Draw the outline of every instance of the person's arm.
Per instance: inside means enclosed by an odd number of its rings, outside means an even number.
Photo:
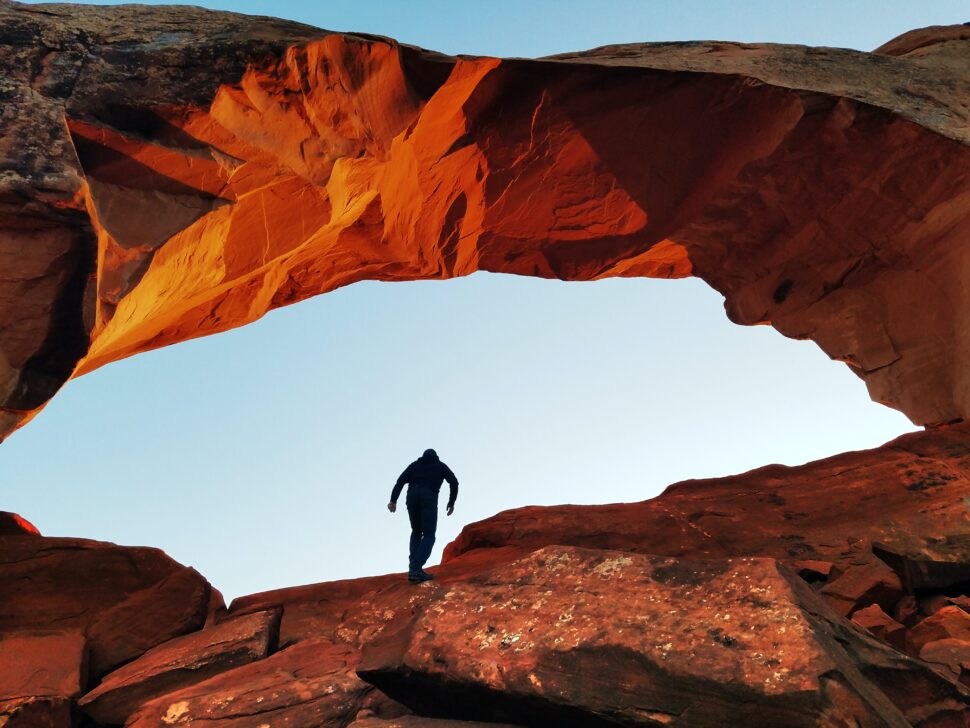
[[[410,475],[410,464],[402,473],[397,480],[392,490],[390,500],[388,504],[388,508],[391,512],[395,512],[396,508],[396,504],[404,485],[408,482]]]
[[[448,466],[442,463],[445,473],[445,478],[449,484],[450,494],[447,506],[447,515],[451,515],[454,509],[455,502],[458,494],[458,480]]]

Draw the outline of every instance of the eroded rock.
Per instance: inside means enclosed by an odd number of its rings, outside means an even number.
[[[799,578],[769,558],[693,561],[551,546],[479,578],[453,585],[421,608],[410,622],[365,644],[358,674],[419,713],[434,717],[507,721],[535,725],[546,720],[562,726],[623,725],[723,726],[727,724],[805,726],[845,724],[903,726],[951,715],[961,720],[968,706],[968,693],[939,674],[869,638],[842,621]]]
[[[205,724],[214,728],[255,728],[259,726],[347,726],[360,711],[393,717],[408,711],[384,697],[354,674],[358,651],[347,645],[335,644],[326,639],[313,639],[287,648],[265,659],[227,672],[165,695],[141,706],[126,724],[130,728],[156,728],[160,725],[176,726]]]
[[[0,6],[0,60],[5,66],[0,207],[0,315],[16,323],[0,333],[0,434],[26,422],[68,378],[134,353],[252,322],[269,310],[358,281],[446,278],[483,270],[577,281],[613,276],[700,277],[726,296],[727,314],[740,324],[770,323],[787,336],[811,339],[866,380],[873,398],[901,409],[917,423],[943,423],[966,416],[970,404],[964,288],[970,183],[966,33],[937,28],[873,54],[839,49],[715,42],[626,44],[536,60],[450,57],[369,36],[338,34],[283,21],[193,9],[60,6],[48,13],[7,1]]]
[[[0,701],[38,697],[67,699],[79,697],[86,687],[87,682],[86,659],[86,643],[84,635],[78,632],[59,632],[44,634],[10,633],[0,635]],[[54,713],[59,712],[54,703],[46,703]],[[30,708],[29,712],[39,711],[43,713],[45,709],[38,707]]]
[[[106,676],[102,682],[78,701],[83,710],[99,723],[115,725],[125,723],[133,712],[148,701],[239,666],[265,658],[277,645],[280,614],[276,609],[236,617],[201,631],[175,638],[150,650],[140,657]]]

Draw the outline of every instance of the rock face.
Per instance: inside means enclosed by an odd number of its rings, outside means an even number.
[[[728,315],[739,324],[770,323],[787,336],[811,339],[866,380],[872,396],[924,424],[962,419],[970,408],[964,287],[969,185],[967,45],[964,29],[928,29],[870,54],[839,49],[721,43],[626,44],[539,60],[447,57],[375,37],[337,34],[288,22],[184,8],[28,6],[0,1],[0,61],[5,66],[0,189],[0,317],[16,323],[0,331],[0,434],[27,421],[68,378],[133,353],[249,323],[272,309],[361,280],[445,278],[481,270],[577,280],[615,276],[700,277],[725,295]]]
[[[125,723],[130,715],[144,703],[206,678],[264,658],[277,646],[280,614],[277,610],[240,616],[201,631],[173,639],[155,648],[110,674],[93,690],[79,699],[79,704],[87,714],[100,723],[113,725]]]
[[[692,561],[551,546],[468,583],[454,586],[423,607],[406,627],[366,645],[358,674],[422,714],[568,726],[828,726],[832,725],[905,726],[927,718],[927,702],[943,714],[967,709],[966,695],[931,670],[860,635],[839,619],[799,578],[770,559]],[[925,692],[918,709],[905,714],[915,696],[894,688],[896,679]],[[882,680],[882,672],[897,672],[893,680]]]
[[[769,323],[785,335],[812,340],[865,379],[873,397],[934,428],[879,447],[793,468],[773,466],[730,478],[680,483],[644,504],[518,509],[470,526],[448,548],[434,581],[416,586],[395,575],[297,587],[237,599],[228,610],[205,578],[156,550],[42,536],[20,516],[0,512],[0,724],[8,728],[191,725],[215,728],[477,726],[502,721],[519,726],[908,726],[946,728],[969,725],[970,443],[970,350],[965,279],[970,265],[970,34],[964,26],[914,30],[870,54],[836,49],[704,42],[614,46],[539,60],[449,57],[371,36],[332,33],[287,22],[184,7],[26,5],[0,0],[0,397],[0,439],[29,420],[66,380],[121,357],[251,322],[269,310],[358,281],[455,277],[481,270],[575,280],[613,276],[700,277],[725,295],[728,315],[739,324]]]

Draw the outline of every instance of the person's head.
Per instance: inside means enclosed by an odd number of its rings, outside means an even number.
[[[435,450],[429,448],[424,451],[422,457],[426,459],[430,459],[434,460],[438,458],[437,454]]]

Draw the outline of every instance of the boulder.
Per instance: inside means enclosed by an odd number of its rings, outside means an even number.
[[[0,700],[0,725],[4,728],[72,728],[71,706],[70,701],[64,698],[48,697],[31,697],[8,700]]]
[[[4,511],[0,511],[0,536],[9,536],[28,535],[39,536],[40,532],[35,526],[18,514]]]
[[[160,726],[189,726],[202,724],[216,728],[255,728],[259,726],[346,726],[362,711],[375,716],[396,717],[407,711],[358,678],[354,672],[358,657],[357,650],[347,645],[334,643],[327,639],[310,639],[289,647],[263,660],[234,669],[159,697],[140,706],[129,719],[126,728],[156,728]]]
[[[60,632],[47,634],[34,634],[12,633],[0,634],[0,700],[39,697],[77,698],[86,688],[86,660],[84,635],[79,632]],[[30,711],[42,709],[31,707]]]
[[[205,622],[210,606],[211,589],[207,581],[194,569],[184,567],[152,586],[133,594],[124,601],[103,611],[88,629],[90,653],[89,669],[92,678],[97,679],[122,664],[139,656],[154,647],[173,638],[201,628]]]
[[[841,615],[848,616],[858,609],[875,604],[886,610],[892,610],[903,594],[902,584],[897,574],[885,563],[868,551],[863,551],[851,560],[843,563],[837,575],[832,575],[820,592]]]
[[[50,630],[53,626],[62,631],[85,631],[111,608],[185,568],[158,549],[120,546],[90,540],[42,537],[2,536],[0,540],[0,592],[3,596],[0,612],[0,634],[11,631]],[[101,635],[105,634],[108,625],[103,625]]]
[[[908,630],[906,637],[906,642],[915,653],[919,653],[924,645],[930,642],[946,639],[954,639],[970,641],[970,615],[954,604],[943,608],[920,622]]]
[[[685,560],[567,547],[548,547],[485,575],[443,588],[410,618],[365,643],[358,674],[422,716],[564,726],[632,725],[709,726],[906,726],[923,721],[964,720],[970,703],[970,693],[940,674],[864,635],[840,618],[803,581],[772,559]]]
[[[919,657],[924,661],[942,666],[950,672],[954,678],[959,680],[965,684],[970,685],[970,641],[962,639],[945,638],[940,640],[925,643],[919,651]]]
[[[280,614],[278,610],[267,610],[234,618],[197,632],[175,638],[150,650],[140,657],[106,676],[102,682],[78,701],[83,711],[100,724],[123,724],[134,711],[148,701],[231,669],[266,657],[277,644]]]
[[[851,619],[853,623],[865,629],[878,639],[898,649],[902,649],[905,639],[906,628],[883,611],[877,603],[853,612]]]

